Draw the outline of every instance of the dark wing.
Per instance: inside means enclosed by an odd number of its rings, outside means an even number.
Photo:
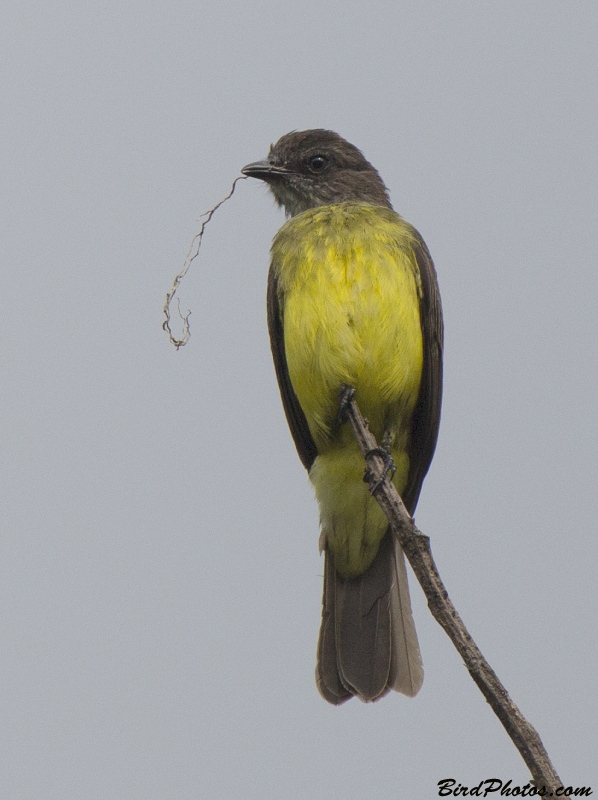
[[[275,369],[285,413],[299,456],[305,468],[309,471],[318,453],[317,449],[308,427],[307,421],[292,386],[287,365],[284,343],[284,333],[278,286],[273,265],[271,265],[268,278],[267,299],[267,316],[271,347]]]
[[[417,402],[414,413],[409,445],[410,466],[407,484],[402,496],[403,502],[411,515],[415,511],[422,484],[432,459],[436,445],[439,427],[442,392],[443,325],[441,304],[435,268],[428,250],[421,236],[416,233],[416,241],[414,252],[420,274],[421,284],[420,315],[423,339],[423,367],[421,383]]]

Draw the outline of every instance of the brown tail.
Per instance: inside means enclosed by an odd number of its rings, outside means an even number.
[[[374,562],[363,574],[355,578],[343,579],[336,572],[332,556],[326,548],[322,621],[318,646],[316,680],[319,691],[326,700],[337,705],[354,695],[365,701],[375,701],[393,689],[408,696],[416,695],[423,683],[423,667],[411,609],[404,554],[399,544],[389,529],[382,541]]]

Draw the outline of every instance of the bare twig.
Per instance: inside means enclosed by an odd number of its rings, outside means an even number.
[[[180,339],[175,338],[170,326],[171,316],[170,307],[181,281],[187,273],[193,261],[198,255],[205,228],[212,218],[216,210],[233,195],[237,184],[241,180],[245,180],[247,176],[239,176],[233,182],[229,193],[211,209],[200,217],[207,217],[202,223],[199,232],[194,236],[186,256],[183,267],[174,279],[171,290],[167,293],[163,311],[166,319],[162,327],[168,334],[170,340],[177,350],[188,342],[190,337],[190,329],[189,322],[190,310],[184,316],[180,310],[180,302],[177,297],[179,315],[183,322],[183,332]]]
[[[562,785],[536,730],[523,716],[471,637],[448,595],[432,557],[429,538],[416,528],[388,474],[383,457],[376,451],[377,443],[358,407],[351,386],[341,389],[341,406],[350,422],[360,449],[367,461],[366,478],[371,491],[383,510],[400,542],[403,549],[426,596],[431,613],[448,635],[461,656],[471,676],[496,714],[530,770],[537,790],[546,787],[547,792],[553,792]]]

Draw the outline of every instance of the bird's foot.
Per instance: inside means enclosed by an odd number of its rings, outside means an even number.
[[[339,405],[337,417],[338,424],[341,424],[346,421],[348,407],[355,397],[355,389],[351,386],[347,384],[343,384],[340,389],[339,394]]]
[[[382,459],[384,466],[382,477],[376,478],[372,469],[368,466],[365,471],[363,480],[370,485],[370,490],[372,494],[382,484],[388,472],[391,482],[396,471],[396,466],[394,461],[387,448],[378,446],[368,451],[365,455],[366,464],[372,457],[378,457]]]

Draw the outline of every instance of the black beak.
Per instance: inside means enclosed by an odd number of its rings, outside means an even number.
[[[243,175],[256,178],[267,181],[268,180],[279,175],[285,175],[289,174],[289,170],[275,165],[266,160],[254,162],[243,167],[241,171]]]

